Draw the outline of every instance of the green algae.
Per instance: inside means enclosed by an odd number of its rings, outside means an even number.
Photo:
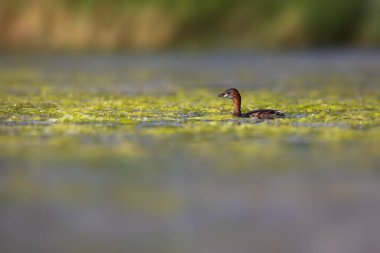
[[[243,97],[243,111],[259,108],[274,108],[286,112],[287,118],[266,121],[250,119],[232,118],[231,113],[232,105],[230,100],[223,100],[216,97],[217,91],[204,89],[181,91],[167,95],[122,95],[114,93],[83,93],[53,92],[41,85],[39,92],[30,95],[3,93],[0,98],[0,139],[3,158],[44,160],[44,152],[49,153],[51,159],[64,161],[79,159],[91,164],[108,163],[137,164],[144,161],[153,166],[158,152],[169,162],[173,152],[180,150],[190,157],[202,157],[220,167],[229,167],[216,162],[220,156],[231,156],[240,161],[235,167],[249,167],[250,161],[281,165],[274,157],[288,159],[293,155],[283,151],[290,148],[298,156],[297,152],[308,150],[313,154],[313,150],[324,149],[331,152],[327,156],[339,156],[348,152],[356,159],[370,161],[367,167],[374,167],[380,152],[377,146],[380,141],[380,105],[379,94],[373,92],[357,97],[320,91],[286,94],[261,90],[244,92]]]
[[[150,58],[127,56],[119,58],[107,57],[62,57],[37,59],[33,57],[26,61],[36,63],[35,67],[22,67],[14,63],[17,59],[11,57],[1,65],[8,66],[0,71],[0,162],[9,167],[53,167],[57,164],[67,167],[77,166],[82,167],[117,168],[128,171],[146,168],[175,169],[184,165],[233,171],[257,169],[295,169],[336,167],[347,169],[369,168],[376,169],[379,163],[380,152],[378,145],[380,138],[380,97],[377,59],[362,58],[362,65],[355,63],[355,55],[344,62],[329,56],[324,61],[309,55],[305,57],[273,57],[261,58],[254,55],[245,57],[235,56],[230,64],[226,58],[202,57],[193,62],[184,56],[172,59],[159,56]],[[242,112],[260,108],[271,108],[285,111],[287,118],[265,121],[231,117],[232,102],[215,96],[228,87],[212,84],[218,82],[224,83],[230,78],[238,82],[230,86],[238,87],[243,95]],[[268,61],[273,70],[267,71]],[[219,65],[221,59],[226,61]]]

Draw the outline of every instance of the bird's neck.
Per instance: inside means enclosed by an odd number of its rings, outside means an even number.
[[[241,117],[241,98],[239,95],[237,98],[236,96],[233,100],[234,104],[234,107],[233,116],[240,117]]]

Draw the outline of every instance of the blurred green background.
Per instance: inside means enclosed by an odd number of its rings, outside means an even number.
[[[65,51],[101,50],[102,51],[129,50],[134,51],[180,49],[207,49],[211,48],[236,49],[279,49],[321,47],[376,47],[380,41],[380,0],[239,0],[235,1],[227,0],[111,0],[107,1],[95,0],[19,0],[9,1],[1,0],[0,5],[0,47],[2,51],[34,50]]]

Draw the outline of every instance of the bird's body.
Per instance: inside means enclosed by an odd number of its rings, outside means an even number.
[[[271,109],[259,109],[251,111],[247,113],[241,113],[241,96],[238,90],[234,88],[229,88],[231,89],[228,89],[224,92],[218,95],[218,97],[227,98],[232,99],[234,103],[234,110],[232,114],[233,116],[245,118],[266,119],[282,118],[286,116],[285,115],[284,113],[280,111]]]
[[[270,119],[279,118],[285,117],[285,114],[282,112],[277,110],[267,109],[257,109],[241,115],[241,117],[246,118],[266,119]]]

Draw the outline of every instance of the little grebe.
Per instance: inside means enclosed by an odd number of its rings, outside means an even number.
[[[241,113],[241,96],[238,90],[234,88],[229,88],[224,92],[218,95],[218,97],[227,98],[232,99],[234,103],[234,110],[232,115],[238,117],[246,118],[267,119],[282,118],[286,115],[282,112],[277,110],[267,109],[260,109],[251,111],[247,113]]]

